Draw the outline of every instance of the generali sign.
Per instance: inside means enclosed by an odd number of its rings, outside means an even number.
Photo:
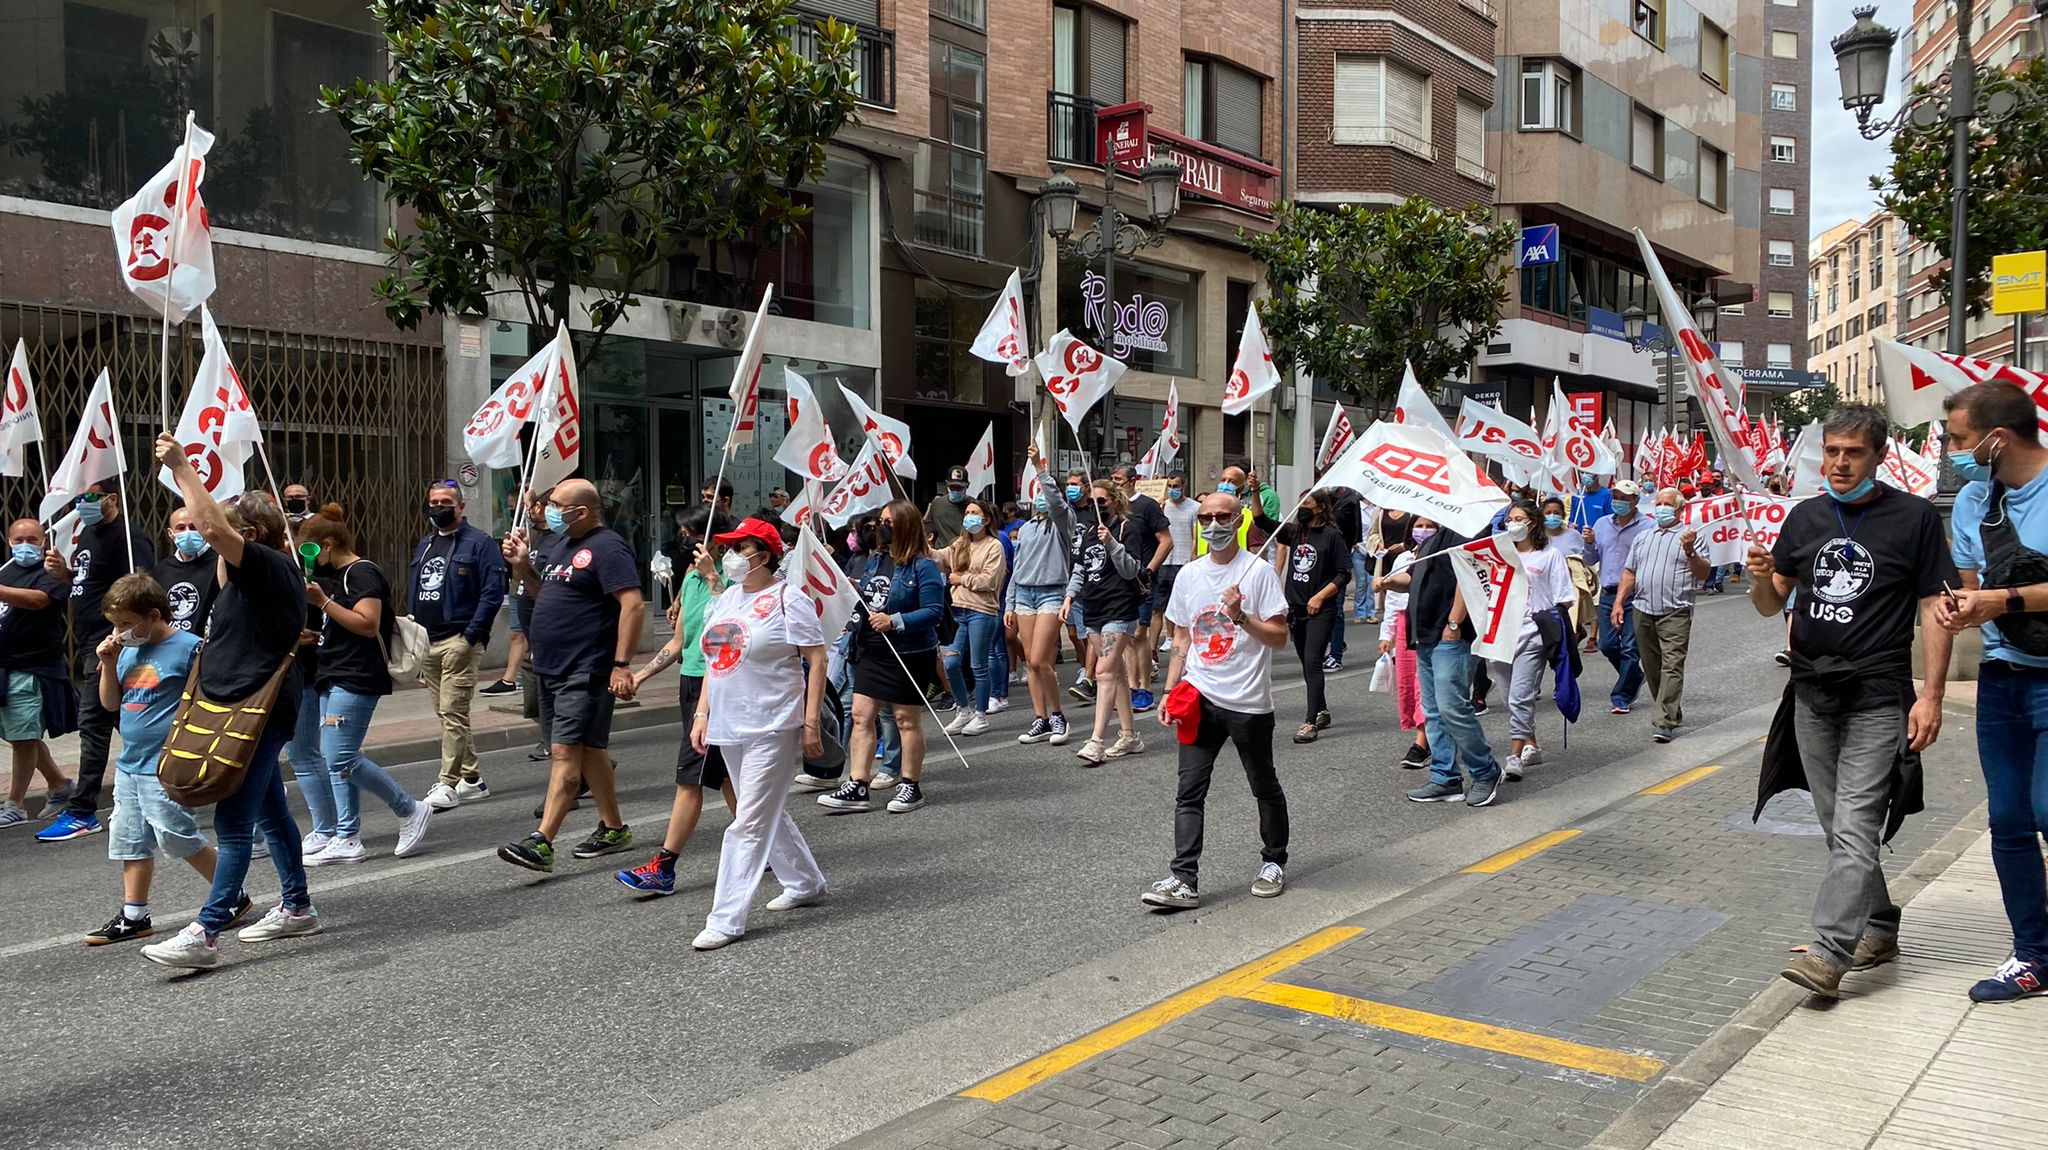
[[[1278,193],[1279,170],[1246,156],[1148,125],[1149,103],[1133,102],[1097,110],[1097,155],[1108,158],[1124,174],[1137,178],[1141,166],[1154,155],[1166,155],[1181,166],[1181,187],[1183,194],[1261,216],[1271,216]]]

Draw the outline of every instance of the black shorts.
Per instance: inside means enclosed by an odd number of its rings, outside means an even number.
[[[540,676],[540,689],[550,697],[552,722],[548,736],[552,744],[605,749],[608,745],[616,699],[609,691],[609,675],[571,675],[567,676]]]
[[[706,753],[700,754],[695,750],[690,734],[704,685],[704,677],[684,675],[680,680],[678,698],[681,710],[684,733],[680,743],[676,767],[676,783],[677,787],[698,786],[714,790],[720,789],[729,778],[719,746],[712,744]]]
[[[1151,597],[1154,605],[1153,615],[1170,629],[1171,624],[1164,621],[1165,608],[1170,604],[1173,590],[1178,577],[1182,569],[1182,565],[1163,565],[1157,572],[1154,577]]]
[[[896,706],[923,706],[927,686],[938,683],[934,649],[900,653],[901,661],[887,649],[885,639],[877,635],[858,641],[857,656],[852,668],[852,690],[857,695],[864,695]]]

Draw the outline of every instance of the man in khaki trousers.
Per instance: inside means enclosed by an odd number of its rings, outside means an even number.
[[[1675,487],[1659,489],[1651,511],[1655,529],[1640,534],[1631,542],[1612,612],[1612,625],[1622,627],[1626,606],[1634,606],[1635,636],[1647,686],[1652,698],[1651,738],[1656,743],[1670,743],[1682,721],[1682,696],[1696,588],[1711,571],[1696,529],[1682,522],[1683,496]]]
[[[467,521],[459,486],[444,480],[429,488],[424,511],[431,529],[417,546],[411,567],[411,617],[427,630],[431,645],[421,664],[421,678],[432,697],[434,709],[443,726],[440,777],[424,801],[439,812],[489,797],[490,791],[480,775],[469,723],[479,663],[507,589],[506,569],[499,544]]]

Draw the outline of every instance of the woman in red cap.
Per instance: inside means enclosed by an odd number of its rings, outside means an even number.
[[[816,904],[825,895],[826,883],[804,837],[786,810],[787,782],[805,758],[822,755],[820,716],[826,685],[825,641],[816,604],[775,576],[784,545],[776,528],[759,518],[748,518],[731,531],[711,537],[723,550],[720,566],[727,588],[706,610],[701,648],[705,657],[706,680],[699,706],[693,716],[690,739],[700,754],[717,745],[733,785],[736,809],[723,838],[713,908],[692,946],[702,951],[723,947],[743,936],[752,899],[761,881],[764,864],[772,868],[784,891],[767,905],[777,911]]]

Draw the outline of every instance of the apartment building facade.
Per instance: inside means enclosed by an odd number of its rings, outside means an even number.
[[[1812,4],[1799,0],[1760,0],[1743,6],[1745,17],[1753,12],[1762,26],[1754,68],[1759,89],[1740,93],[1740,99],[1761,100],[1761,151],[1757,156],[1762,185],[1762,213],[1757,217],[1760,252],[1755,292],[1750,300],[1721,308],[1718,337],[1722,362],[1740,371],[1749,387],[1760,394],[1774,394],[1809,386],[1813,379],[1806,355],[1808,316],[1804,252],[1810,235],[1809,190],[1811,185],[1812,121],[1816,105],[1811,83],[1814,46]]]
[[[1909,238],[1892,213],[1880,210],[1863,219],[1844,221],[1818,235],[1809,246],[1807,299],[1810,313],[1806,354],[1808,369],[1824,377],[1848,402],[1883,402],[1875,346],[1877,340],[1898,338],[1898,305]]]

